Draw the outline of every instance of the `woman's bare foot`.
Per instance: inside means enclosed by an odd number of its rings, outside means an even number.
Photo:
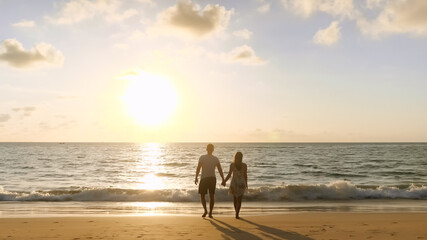
[[[237,219],[241,219],[240,218],[237,214],[235,218]]]
[[[212,213],[209,213],[209,218],[213,218]]]
[[[207,213],[208,212],[204,212],[204,215],[203,213],[202,217],[206,217]]]

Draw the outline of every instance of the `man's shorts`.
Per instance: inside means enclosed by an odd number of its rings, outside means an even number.
[[[215,194],[216,184],[216,178],[214,177],[205,177],[207,178],[202,178],[199,185],[199,191],[198,189],[199,194],[207,194],[208,189],[210,194]]]

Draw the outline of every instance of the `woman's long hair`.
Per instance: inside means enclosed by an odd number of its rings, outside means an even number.
[[[233,162],[236,168],[239,170],[242,168],[242,164],[243,154],[240,152],[236,152],[236,154],[234,156],[234,160]]]

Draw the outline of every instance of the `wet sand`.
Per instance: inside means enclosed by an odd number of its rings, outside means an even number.
[[[222,216],[214,217],[213,219],[194,216],[176,216],[172,215],[164,216],[112,217],[70,217],[36,218],[0,218],[0,239],[69,239],[73,240],[90,239],[243,239],[247,240],[256,239],[321,240],[363,239],[373,239],[377,240],[384,239],[427,239],[427,213],[299,213],[292,214],[253,216],[243,217],[239,220],[232,217]]]

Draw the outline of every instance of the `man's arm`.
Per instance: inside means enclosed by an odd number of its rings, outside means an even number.
[[[222,179],[222,181],[224,181],[224,177],[220,162],[218,162],[217,165],[218,170],[220,175]]]
[[[195,181],[196,186],[198,183],[198,177],[201,167],[201,163],[199,162],[196,170]]]
[[[231,176],[232,172],[232,164],[230,164],[230,166],[228,174],[225,178],[223,182],[226,183]]]
[[[245,163],[244,168],[244,174],[243,172],[245,182],[246,184],[246,189],[248,189],[247,173],[247,166]]]

